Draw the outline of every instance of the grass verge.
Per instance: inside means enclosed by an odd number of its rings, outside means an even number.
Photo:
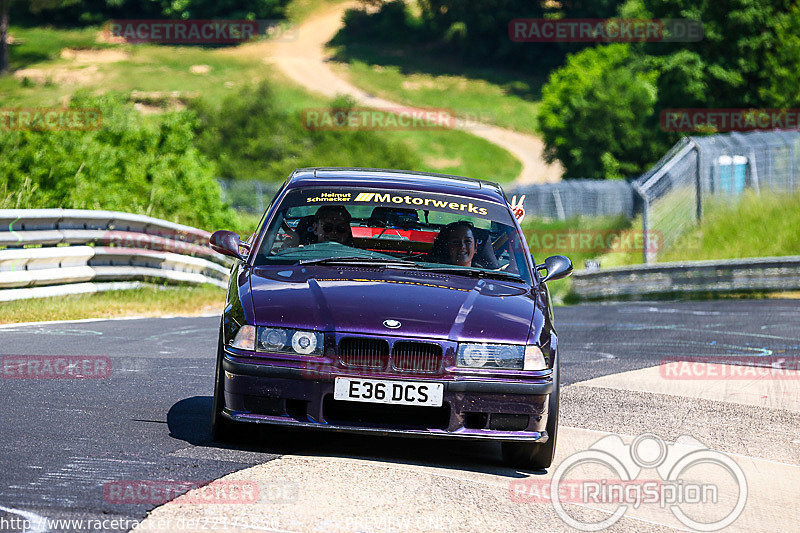
[[[365,50],[357,56],[365,59],[351,59],[345,62],[341,61],[333,65],[335,71],[349,79],[351,83],[372,94],[403,104],[452,110],[459,116],[512,129],[524,133],[536,134],[538,129],[537,116],[539,101],[522,95],[538,91],[539,80],[508,80],[495,82],[458,74],[431,74],[396,64],[399,57],[415,55],[410,51],[406,54],[396,52],[391,56],[384,56],[378,53],[369,53]],[[340,60],[346,57],[339,53]]]
[[[598,217],[577,217],[565,220],[549,220],[529,218],[523,222],[522,227],[532,254],[537,264],[543,263],[546,257],[554,255],[566,255],[572,262],[575,270],[584,270],[586,260],[594,259],[600,261],[602,266],[607,267],[633,260],[633,257],[641,257],[641,251],[634,248],[636,229],[624,215]],[[556,304],[571,303],[571,278],[548,282],[551,296]]]
[[[659,257],[659,261],[680,261],[726,259],[795,255],[800,255],[800,194],[755,193],[749,190],[738,199],[722,197],[714,198],[704,204],[704,217],[701,226],[689,231]]]
[[[4,302],[0,308],[0,323],[14,323],[59,320],[73,320],[91,318],[112,318],[132,316],[194,315],[221,312],[225,302],[225,290],[212,285],[192,286],[158,286],[146,285],[141,288],[100,293],[42,298]]]
[[[39,107],[60,106],[79,89],[95,92],[118,91],[129,96],[143,113],[157,113],[166,109],[182,109],[188,101],[198,98],[217,103],[236,93],[243,87],[266,80],[272,85],[280,108],[290,113],[308,108],[326,108],[330,101],[306,91],[264,63],[268,53],[262,42],[222,48],[141,44],[111,44],[95,42],[101,27],[92,27],[79,30],[66,30],[14,27],[12,33],[22,41],[11,53],[17,69],[25,68],[24,75],[0,77],[0,107]],[[516,178],[522,168],[520,162],[504,149],[462,131],[411,131],[375,131],[377,136],[398,140],[407,145],[420,163],[414,170],[456,174],[507,183]],[[306,16],[304,9],[312,10],[327,1],[312,0],[293,17]],[[80,54],[61,55],[64,48],[80,50]],[[364,166],[354,159],[350,166]],[[328,165],[327,161],[318,161],[319,166]],[[42,49],[38,55],[27,52]],[[285,176],[293,169],[287,168]]]

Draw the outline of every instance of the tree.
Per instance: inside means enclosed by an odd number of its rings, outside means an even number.
[[[641,47],[643,51],[656,59],[655,65],[665,73],[659,81],[659,103],[663,108],[697,105],[714,108],[735,107],[765,107],[797,104],[800,81],[800,59],[798,39],[800,17],[796,0],[642,0],[643,7],[655,18],[686,18],[702,21],[705,35],[701,41],[690,43],[650,43]]]
[[[539,122],[546,145],[546,156],[549,161],[560,160],[565,168],[565,178],[621,178],[639,173],[667,147],[654,121],[654,107],[657,100],[656,84],[658,73],[632,54],[630,44],[612,44],[587,49],[568,57],[566,65],[554,71],[542,91],[542,102],[539,112]]]
[[[9,50],[8,35],[11,4],[13,0],[0,0],[0,76],[9,72]],[[51,9],[63,5],[69,5],[75,3],[80,0],[29,0],[29,8],[31,12],[38,12],[42,10]]]
[[[10,0],[0,0],[0,75],[6,74],[9,69],[8,46],[9,9]]]

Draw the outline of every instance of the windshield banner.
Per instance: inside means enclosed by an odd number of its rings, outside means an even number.
[[[491,220],[509,224],[510,218],[507,206],[496,203],[483,201],[473,198],[417,191],[411,191],[357,188],[359,189],[301,189],[285,200],[284,205],[297,206],[329,204],[389,206],[408,209],[432,210]]]

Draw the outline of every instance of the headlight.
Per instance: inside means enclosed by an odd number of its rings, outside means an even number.
[[[287,343],[286,341],[288,336],[286,330],[274,328],[259,328],[261,329],[259,337],[259,348],[268,351],[278,351],[284,349]]]
[[[323,355],[324,341],[324,335],[319,332],[279,328],[245,325],[240,328],[229,346],[236,348],[250,351],[297,355]]]
[[[525,347],[520,345],[482,344],[459,344],[457,359],[457,366],[461,367],[476,368],[497,368],[523,370],[524,366]]]
[[[297,331],[292,335],[291,344],[292,348],[295,352],[306,355],[314,353],[321,342],[318,342],[317,337],[318,334],[313,332]]]
[[[258,341],[256,347],[256,351],[284,354],[301,355],[314,355],[319,356],[323,355],[324,341],[324,335],[319,332],[300,330],[266,327],[258,327]]]

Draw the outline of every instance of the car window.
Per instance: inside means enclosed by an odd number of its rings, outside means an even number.
[[[515,277],[527,283],[532,283],[525,250],[507,207],[497,203],[457,196],[422,192],[355,188],[330,190],[303,188],[287,193],[269,224],[254,261],[255,266],[316,261],[339,258],[387,261],[394,259],[414,262],[419,268],[436,269],[447,268],[455,273],[462,269],[464,275],[473,275],[476,271],[508,278]]]

